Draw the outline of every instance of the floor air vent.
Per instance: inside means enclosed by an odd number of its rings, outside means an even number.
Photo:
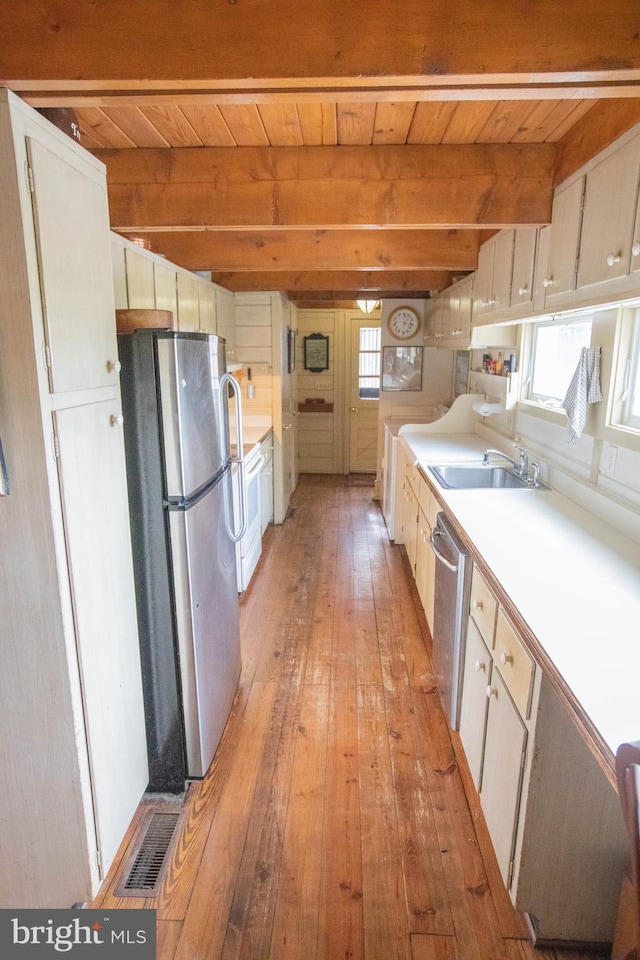
[[[149,812],[141,826],[139,838],[114,892],[117,897],[134,897],[151,898],[157,896],[163,876],[165,866],[169,861],[169,855],[178,832],[178,825],[181,814],[176,812],[161,812],[156,810]]]

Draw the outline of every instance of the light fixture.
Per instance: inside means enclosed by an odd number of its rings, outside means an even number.
[[[357,305],[362,312],[368,315],[372,313],[380,304],[380,300],[361,300],[356,300]]]

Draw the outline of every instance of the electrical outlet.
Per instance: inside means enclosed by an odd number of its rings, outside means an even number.
[[[603,465],[603,472],[607,475],[614,476],[615,472],[618,450],[618,446],[611,444],[607,444],[605,449]]]

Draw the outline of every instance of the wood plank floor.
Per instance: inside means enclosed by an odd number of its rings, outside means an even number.
[[[534,949],[504,889],[457,736],[449,731],[430,673],[429,635],[402,548],[391,545],[371,487],[350,486],[344,477],[302,476],[284,525],[267,530],[262,561],[241,606],[243,669],[237,697],[219,749],[205,781],[191,785],[184,802],[184,825],[157,899],[118,898],[113,893],[148,801],[142,804],[109,876],[91,907],[155,907],[158,920],[158,960],[536,960],[580,960],[582,953]]]

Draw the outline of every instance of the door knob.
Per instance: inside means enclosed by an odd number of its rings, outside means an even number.
[[[112,359],[107,362],[107,371],[111,373],[112,372],[119,373],[121,370],[121,362],[118,360],[113,361]]]
[[[358,412],[358,408],[354,406],[351,407],[351,412],[356,413]]]

